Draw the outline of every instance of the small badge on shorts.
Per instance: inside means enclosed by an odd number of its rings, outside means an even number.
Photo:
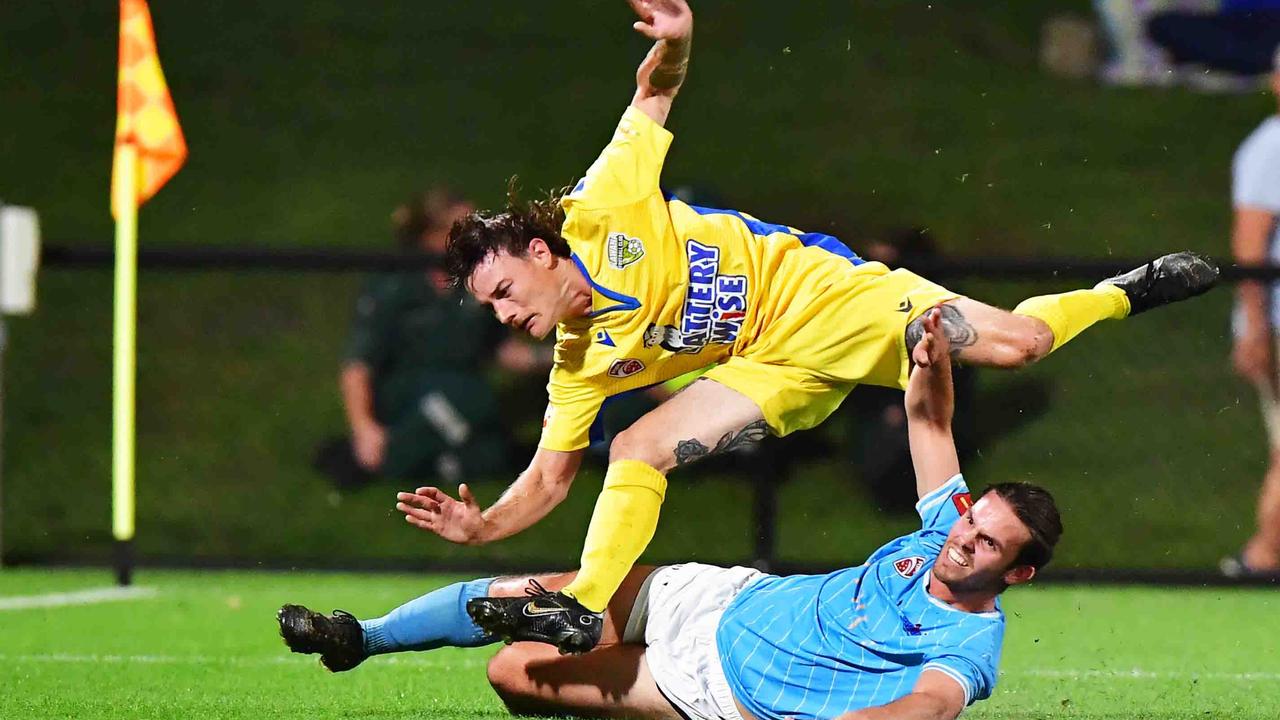
[[[643,243],[639,238],[629,237],[622,233],[613,233],[608,236],[606,243],[607,256],[610,265],[616,269],[621,270],[641,259],[645,253]]]
[[[894,567],[898,574],[904,578],[910,578],[922,568],[925,562],[924,558],[920,556],[913,556],[900,559],[893,563]]]
[[[644,363],[637,359],[632,358],[616,359],[607,370],[608,375],[615,378],[625,378],[637,374],[645,369]]]

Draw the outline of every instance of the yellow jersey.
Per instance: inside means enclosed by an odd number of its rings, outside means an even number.
[[[787,293],[770,286],[787,253],[797,251],[840,256],[856,266],[864,262],[832,236],[766,223],[739,211],[695,207],[663,194],[658,185],[662,165],[673,135],[637,108],[626,109],[610,143],[562,203],[566,215],[561,233],[572,249],[571,260],[594,288],[590,316],[565,321],[558,326],[555,359],[548,386],[548,401],[540,447],[568,452],[586,447],[593,439],[592,427],[607,398],[653,385],[741,353],[788,308]]]

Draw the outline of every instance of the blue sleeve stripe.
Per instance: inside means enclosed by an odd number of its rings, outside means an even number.
[[[802,233],[797,236],[805,247],[818,247],[831,253],[844,258],[856,266],[865,262],[846,245],[833,236],[820,233]]]
[[[821,233],[802,233],[788,226],[765,222],[749,216],[736,210],[710,208],[690,205],[688,206],[700,215],[722,214],[737,217],[754,235],[767,236],[775,234],[786,234],[797,238],[805,247],[817,247],[844,258],[856,266],[866,262],[838,239],[833,236]],[[666,197],[670,200],[674,197],[668,193]]]
[[[939,505],[954,493],[958,487],[963,487],[963,474],[957,474],[935,490],[920,498],[915,507],[918,513],[922,516]]]
[[[963,691],[965,700],[964,704],[967,708],[973,701],[973,691],[970,681],[961,673],[954,669],[938,663],[929,663],[923,666],[922,671],[929,670],[936,670],[944,674],[957,682],[961,687]]]
[[[641,308],[642,304],[639,299],[609,289],[595,282],[576,253],[571,255],[570,257],[584,277],[595,291],[619,304],[591,312],[588,317],[595,317],[605,313],[621,310],[636,310]]]

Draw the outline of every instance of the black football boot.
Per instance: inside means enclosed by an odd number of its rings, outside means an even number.
[[[603,627],[603,614],[590,611],[573,598],[561,592],[550,592],[535,580],[531,579],[525,595],[516,597],[485,597],[468,600],[466,609],[473,621],[488,634],[499,638],[508,643],[516,641],[536,641],[556,646],[562,654],[580,654],[588,652],[599,642]]]
[[[321,665],[333,672],[341,672],[349,670],[360,664],[367,656],[364,651],[363,630],[354,616],[342,610],[335,610],[331,616],[326,616],[299,605],[288,604],[281,607],[277,614],[280,634],[289,648],[295,653],[320,654]]]

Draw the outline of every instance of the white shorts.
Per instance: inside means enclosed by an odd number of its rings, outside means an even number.
[[[722,668],[715,639],[718,623],[725,609],[742,589],[763,575],[759,570],[743,567],[726,568],[694,563],[662,567],[655,571],[650,582],[647,607],[649,612],[645,633],[647,663],[659,689],[678,710],[693,720],[742,720]]]

